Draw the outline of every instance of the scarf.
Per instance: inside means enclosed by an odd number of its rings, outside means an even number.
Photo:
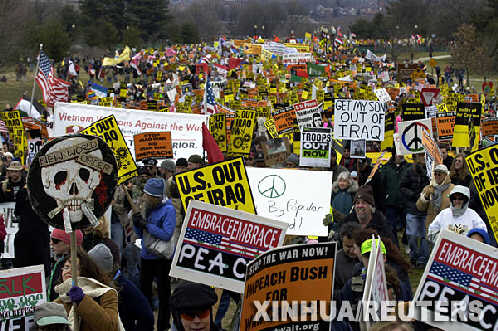
[[[432,197],[431,202],[438,212],[441,208],[442,193],[447,190],[451,183],[444,183],[446,184],[436,185],[434,187],[434,192]]]
[[[463,215],[467,209],[469,204],[469,201],[468,201],[461,207],[463,208],[455,208],[451,202],[450,207],[450,208],[454,217],[459,217]]]

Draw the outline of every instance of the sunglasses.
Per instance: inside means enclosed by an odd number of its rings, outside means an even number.
[[[450,200],[454,201],[455,200],[465,201],[466,200],[464,196],[458,195],[453,195],[455,196],[451,196],[450,199]]]
[[[62,240],[51,237],[51,240],[53,244],[57,244],[61,242]]]
[[[207,309],[200,311],[195,312],[191,312],[181,313],[181,318],[182,318],[188,321],[193,321],[196,316],[200,318],[201,319],[208,317],[210,314],[210,308],[207,308]]]

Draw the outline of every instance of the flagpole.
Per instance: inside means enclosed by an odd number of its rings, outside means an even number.
[[[43,46],[43,44],[40,44],[40,51],[38,57],[36,68],[34,74],[33,81],[33,85],[31,97],[30,102],[30,107],[28,116],[32,117],[31,116],[34,98],[35,89],[36,85],[35,86],[36,80],[36,75],[38,74],[40,58],[40,54],[42,50]]]

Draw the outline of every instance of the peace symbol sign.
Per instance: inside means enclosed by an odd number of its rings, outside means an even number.
[[[430,133],[429,128],[424,124],[420,122],[414,122],[407,126],[404,130],[402,134],[402,142],[404,146],[408,151],[413,152],[421,152],[424,148],[422,142],[421,135],[419,138],[419,126],[421,129],[426,131],[429,136]],[[407,138],[406,135],[411,132],[414,134],[410,141],[407,142]]]
[[[285,193],[286,188],[286,184],[283,178],[277,175],[268,175],[259,181],[258,185],[258,189],[259,193],[265,197],[270,198],[277,198],[281,196]]]

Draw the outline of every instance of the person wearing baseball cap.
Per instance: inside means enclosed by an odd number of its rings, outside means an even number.
[[[144,166],[145,172],[148,177],[153,177],[157,176],[157,160],[152,158],[146,158],[148,159],[144,159],[142,162]]]
[[[348,215],[344,221],[345,223],[350,222],[358,223],[365,229],[369,228],[377,231],[382,237],[386,237],[394,241],[394,237],[391,225],[386,220],[382,213],[375,208],[375,200],[373,194],[371,185],[367,185],[359,188],[355,196],[353,203],[353,211]]]
[[[170,326],[170,314],[169,301],[171,290],[171,284],[169,274],[171,266],[171,260],[148,251],[146,246],[143,241],[144,231],[147,231],[153,238],[168,242],[172,239],[176,226],[176,211],[170,200],[163,200],[165,189],[165,184],[163,178],[149,178],[146,183],[143,190],[144,194],[143,199],[142,211],[134,213],[132,217],[135,231],[140,239],[142,239],[140,281],[140,286],[143,293],[152,305],[152,285],[154,278],[157,279],[159,303],[159,308],[157,324],[157,331],[169,330]]]
[[[48,302],[38,305],[40,306],[35,307],[34,320],[37,330],[64,331],[71,331],[70,324],[67,313],[63,305],[53,302]]]
[[[425,222],[427,229],[437,215],[442,210],[450,207],[449,195],[455,185],[451,183],[450,173],[448,169],[444,164],[441,164],[434,167],[434,175],[432,183],[424,187],[416,203],[416,208],[422,212],[426,212],[427,214]]]
[[[444,228],[459,234],[467,235],[470,230],[475,229],[481,229],[487,233],[487,228],[484,222],[478,214],[472,209],[468,207],[470,196],[470,191],[468,187],[460,185],[456,185],[449,194],[450,204],[451,202],[450,208],[445,209],[440,212],[429,226],[428,233],[430,240],[435,241],[438,235]]]

